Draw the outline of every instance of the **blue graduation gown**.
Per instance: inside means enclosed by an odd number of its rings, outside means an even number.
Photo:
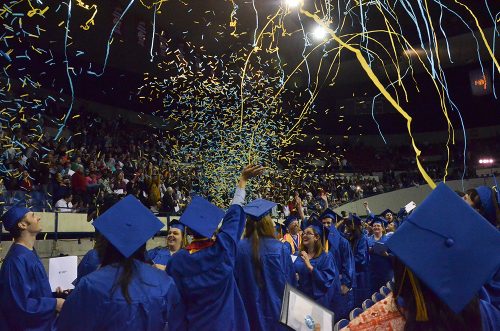
[[[288,246],[273,238],[261,238],[259,247],[260,251],[260,258],[262,266],[262,287],[259,287],[255,276],[252,255],[252,243],[250,239],[245,239],[239,242],[235,270],[235,276],[246,310],[251,331],[284,330],[288,330],[284,326],[279,324],[282,300],[286,282],[296,287],[296,279],[294,269]]]
[[[482,322],[482,331],[493,331],[500,330],[500,310],[495,307],[491,304],[483,300],[479,300],[480,309]]]
[[[79,281],[80,279],[93,272],[97,270],[101,262],[96,249],[92,249],[86,253],[80,262],[77,269],[77,280],[73,283],[76,285]]]
[[[146,260],[152,262],[153,264],[157,264],[164,265],[166,266],[172,255],[171,256],[170,250],[166,247],[156,247],[146,252]]]
[[[340,284],[352,288],[356,286],[355,271],[355,266],[354,257],[348,240],[341,235],[334,225],[330,229],[328,240],[330,246],[329,253],[333,256],[335,264],[339,273],[340,280]],[[344,295],[342,295],[340,291],[336,292],[332,299],[330,306],[335,313],[336,320],[347,318],[349,313],[354,307],[354,296],[352,290]]]
[[[355,244],[352,248],[355,262],[356,280],[356,288],[354,293],[355,299],[355,307],[360,307],[362,302],[367,298],[371,297],[370,278],[369,273],[369,259],[368,242],[367,237],[363,234]]]
[[[241,206],[237,205],[231,205],[225,215],[223,223],[217,236],[215,244],[191,254],[186,249],[182,249],[174,254],[167,264],[167,271],[174,279],[179,289],[187,310],[187,316],[188,330],[200,331],[205,330],[215,330],[222,331],[237,330],[242,331],[249,330],[249,325],[243,302],[234,277],[234,269],[238,242],[241,237],[246,219],[245,214]]]
[[[378,254],[371,252],[370,257],[369,266],[371,293],[379,292],[380,288],[393,278],[393,274],[392,261],[390,256],[382,256]],[[368,245],[369,249],[373,248],[376,242],[385,243],[388,239],[387,235],[382,235],[382,237],[377,241],[373,235],[368,237]]]
[[[298,289],[323,306],[329,308],[331,300],[336,293],[340,291],[340,283],[337,269],[336,268],[333,257],[331,254],[323,252],[319,257],[310,260],[310,262],[313,267],[313,272],[309,271],[302,257],[298,256],[294,263],[295,270],[298,275]]]
[[[169,330],[185,330],[185,312],[180,295],[172,279],[165,273],[145,263],[135,260],[134,264],[135,268],[134,274],[128,288],[132,304],[127,303],[119,286],[112,291],[115,283],[121,273],[122,269],[115,265],[110,265],[103,267],[81,279],[64,304],[56,325],[57,330],[87,331],[94,330],[154,330],[163,331],[167,322]]]
[[[0,308],[6,320],[5,321],[9,326],[9,330],[50,330],[56,318],[56,299],[53,297],[47,275],[42,263],[34,250],[32,251],[24,246],[17,244],[13,244],[10,249],[6,257],[0,270]]]
[[[500,270],[498,270],[493,277],[489,282],[485,284],[484,288],[486,291],[489,297],[491,304],[500,310]]]

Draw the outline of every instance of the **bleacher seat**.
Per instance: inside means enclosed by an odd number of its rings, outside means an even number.
[[[380,292],[383,296],[384,294],[384,297],[388,296],[391,292],[391,288],[390,290],[387,286],[383,286],[380,288]]]
[[[367,299],[362,303],[362,307],[364,311],[365,310],[369,308],[374,305],[374,304],[373,300],[369,299]]]
[[[384,295],[379,292],[377,292],[373,294],[371,299],[372,299],[373,302],[377,302],[384,299],[385,297]]]
[[[360,308],[356,308],[352,310],[349,315],[350,320],[352,320],[362,313],[364,311]]]
[[[345,327],[349,324],[349,321],[346,319],[342,319],[338,321],[334,326],[334,331],[338,331]]]

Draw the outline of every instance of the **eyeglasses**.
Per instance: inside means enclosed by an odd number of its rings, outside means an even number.
[[[304,232],[303,231],[302,236],[313,236],[316,234],[308,232]]]

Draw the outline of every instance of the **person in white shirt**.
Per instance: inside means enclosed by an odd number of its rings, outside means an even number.
[[[74,212],[72,201],[73,197],[71,193],[70,194],[69,192],[65,194],[64,197],[57,201],[55,205],[56,211],[61,212]]]

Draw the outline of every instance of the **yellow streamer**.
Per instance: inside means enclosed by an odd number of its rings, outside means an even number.
[[[427,173],[421,164],[419,158],[421,152],[417,147],[411,131],[411,125],[412,117],[402,109],[400,105],[399,105],[385,88],[379,80],[364,58],[360,50],[353,47],[347,44],[338,37],[333,30],[328,27],[318,16],[309,12],[301,7],[300,12],[309,17],[328,31],[332,38],[342,46],[355,54],[358,61],[366,73],[380,92],[402,116],[406,119],[408,132],[412,141],[412,145],[416,155],[417,166],[424,179],[433,190],[437,186]]]

